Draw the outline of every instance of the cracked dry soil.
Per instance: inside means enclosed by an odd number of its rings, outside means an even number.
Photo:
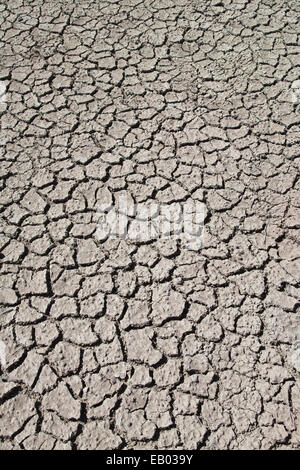
[[[299,320],[299,241],[299,88],[299,2],[287,0],[101,0],[93,1],[8,0],[0,2],[1,85],[0,190],[0,312],[1,367],[0,386],[0,449],[300,449]],[[134,203],[155,202],[162,205],[192,200],[207,205],[202,249],[189,251],[175,238],[140,243],[125,239],[98,240],[96,236],[99,204],[112,203],[121,195],[129,195]]]

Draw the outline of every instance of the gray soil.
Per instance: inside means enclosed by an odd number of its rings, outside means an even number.
[[[299,297],[299,164],[299,105],[300,101],[299,2],[287,0],[100,0],[94,1],[48,0],[7,0],[0,4],[0,121],[0,449],[300,449],[300,340]],[[207,207],[201,249],[189,250],[175,237],[151,240],[145,244],[128,238],[98,237],[100,205],[115,205],[119,196],[128,196],[133,203],[183,204],[193,201]]]

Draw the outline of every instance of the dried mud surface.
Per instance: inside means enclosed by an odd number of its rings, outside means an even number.
[[[299,79],[299,1],[271,0],[196,1],[184,0],[109,0],[90,1],[11,0],[0,3],[1,84],[7,89],[1,98],[0,173],[0,336],[2,351],[0,386],[0,449],[296,449],[300,447],[300,353],[295,342],[299,337],[299,290],[299,231],[299,108],[292,84]],[[152,202],[163,204],[193,200],[207,205],[203,246],[199,251],[186,250],[177,240],[154,240],[144,245],[123,239],[98,240],[96,236],[99,204],[114,203],[120,195],[128,194],[135,203]]]

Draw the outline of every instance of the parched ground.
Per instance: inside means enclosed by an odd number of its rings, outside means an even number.
[[[299,2],[287,0],[98,0],[94,1],[2,0],[0,6],[1,81],[0,190],[0,449],[300,449],[300,320],[296,310],[299,305],[299,183],[298,179],[300,78],[299,45]],[[119,197],[129,197],[132,204],[155,203],[160,207],[175,203],[207,206],[201,248],[190,250],[176,237],[141,242],[125,237],[105,238],[99,230],[99,207],[116,205]]]

